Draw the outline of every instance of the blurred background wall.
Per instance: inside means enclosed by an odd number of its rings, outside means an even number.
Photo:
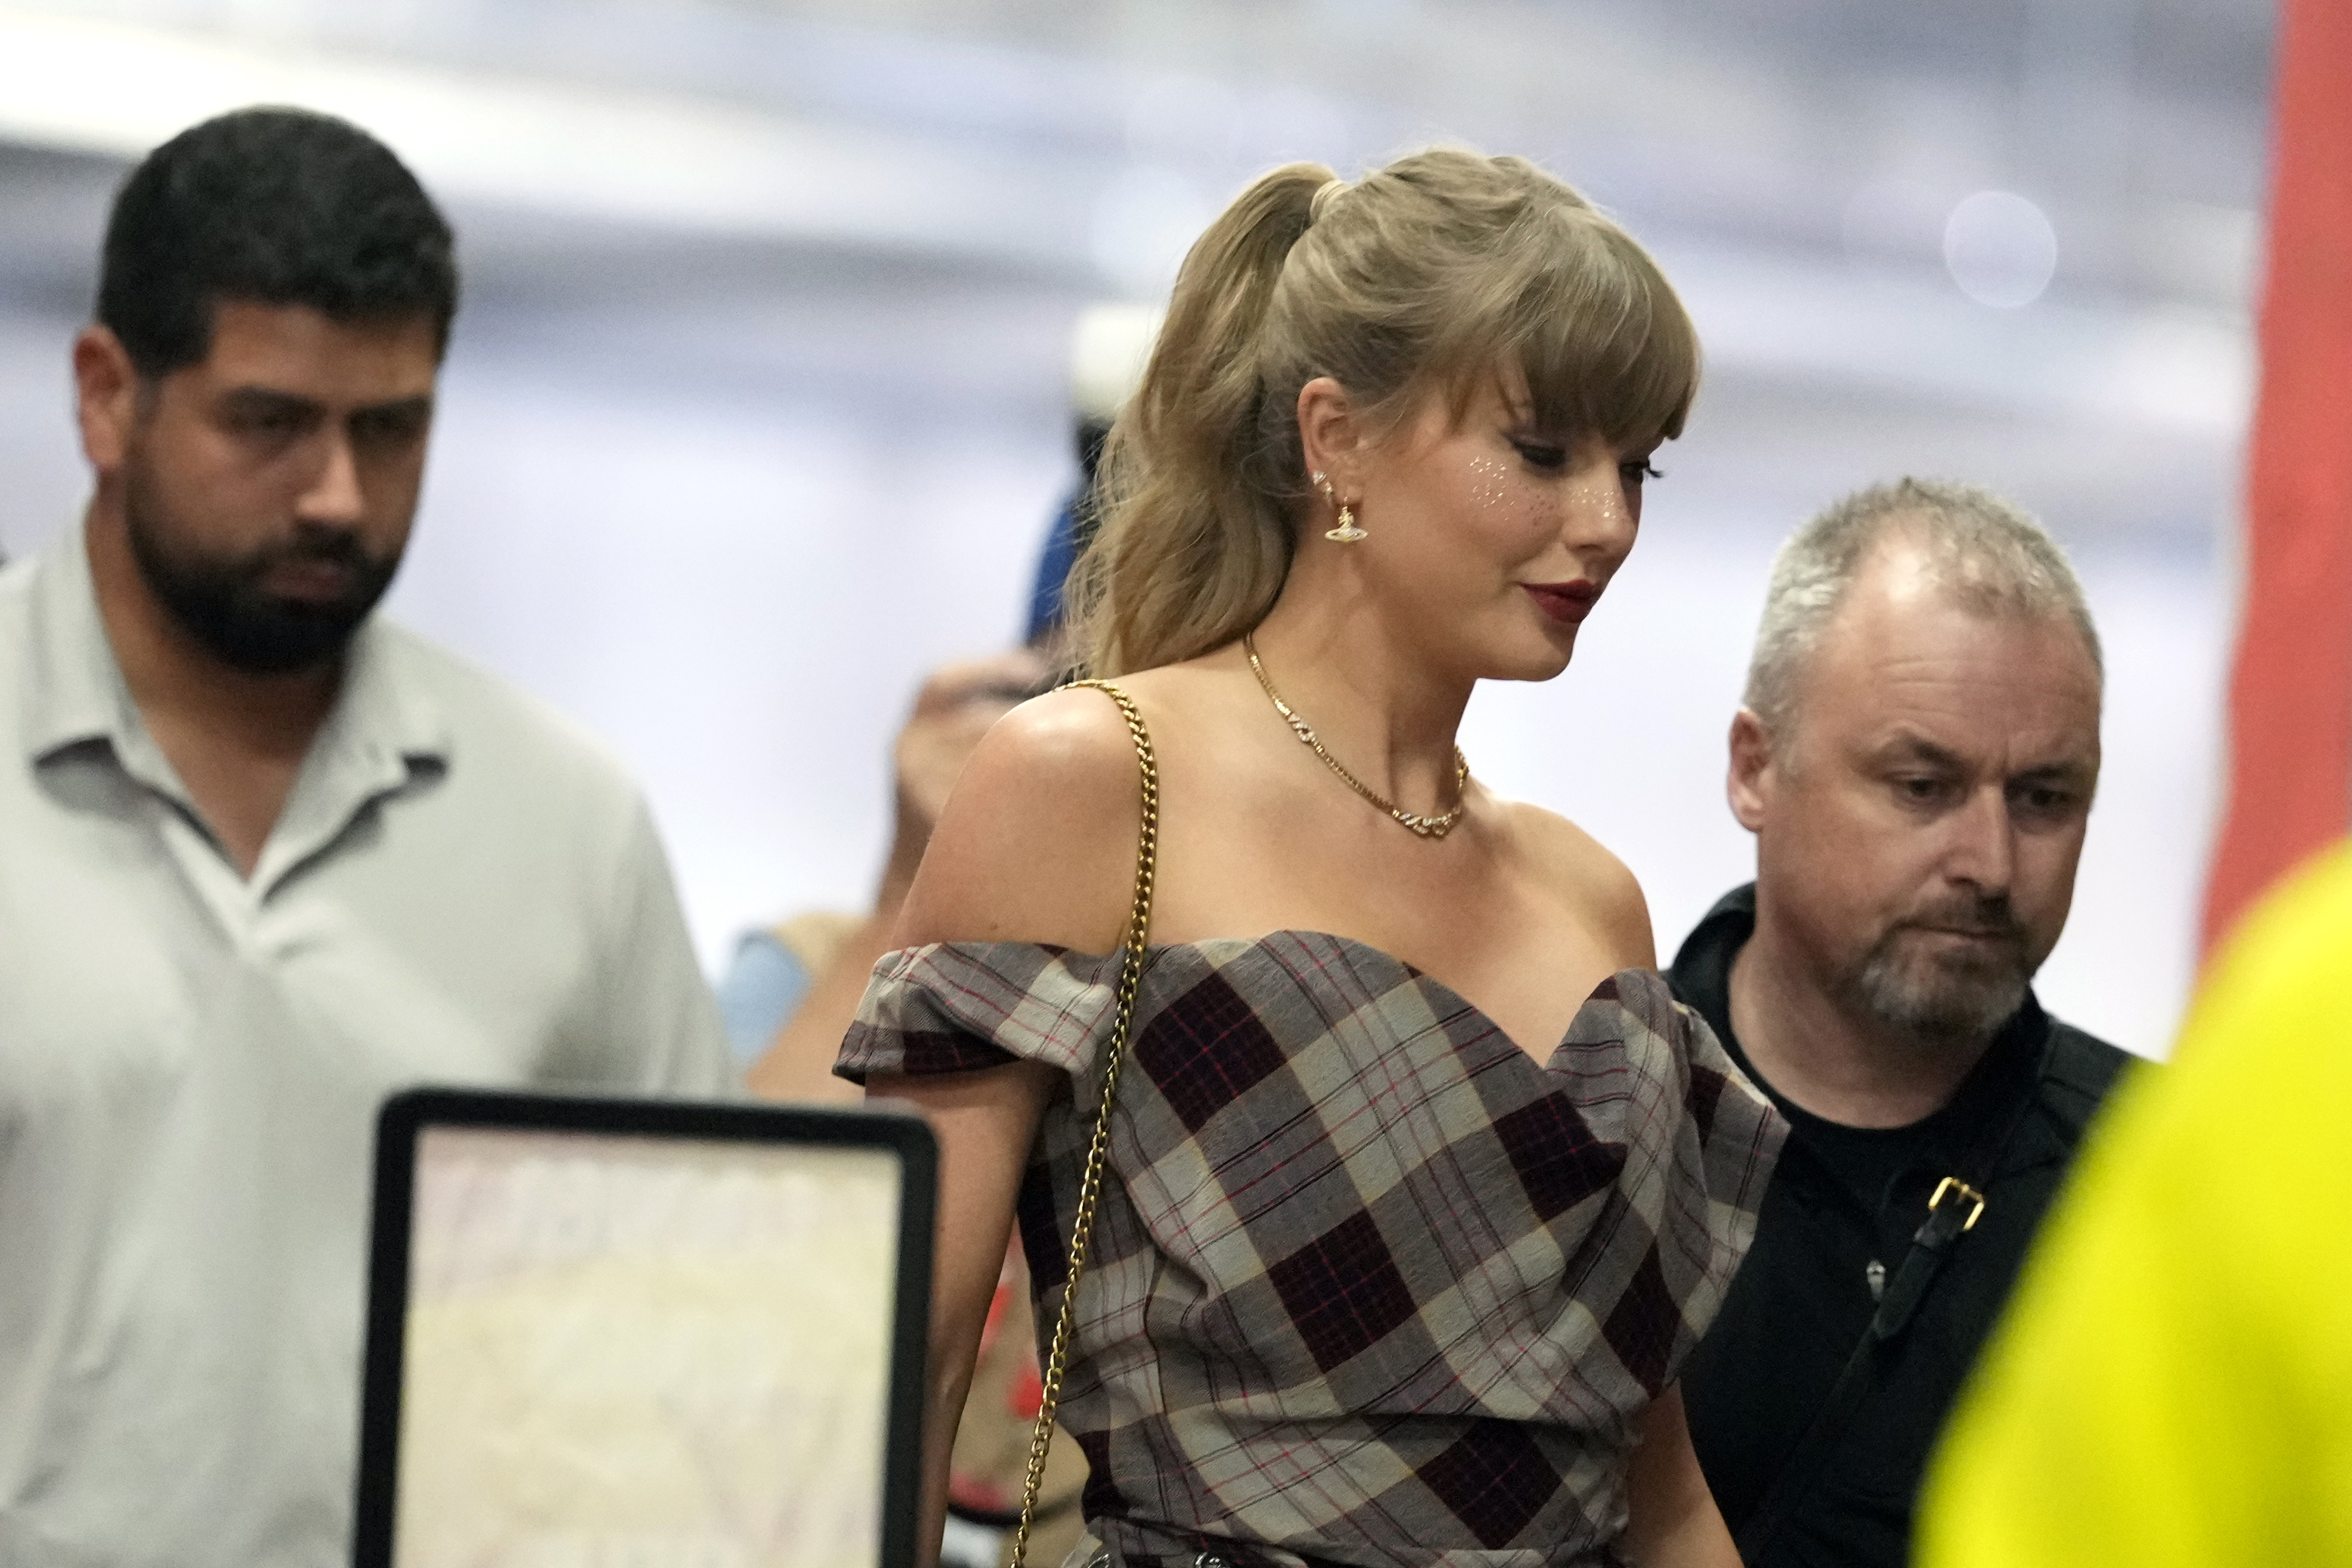
[[[105,204],[127,161],[186,123],[243,101],[304,102],[358,119],[410,157],[458,223],[467,279],[425,501],[393,612],[575,715],[644,779],[670,845],[698,942],[715,967],[738,929],[796,909],[862,905],[887,837],[887,744],[921,670],[1014,637],[1037,542],[1073,473],[1064,354],[1074,317],[1093,299],[1158,297],[1199,226],[1255,171],[1305,156],[1349,173],[1437,138],[1531,155],[1580,185],[1652,245],[1694,310],[1709,353],[1708,383],[1685,439],[1664,452],[1639,550],[1559,682],[1482,693],[1464,741],[1483,778],[1577,816],[1642,876],[1665,951],[1751,860],[1721,801],[1722,749],[1772,547],[1804,515],[1848,487],[1911,471],[1987,482],[2039,512],[2076,556],[2109,648],[2106,765],[2071,925],[2041,984],[2055,1011],[2142,1053],[2162,1054],[2187,990],[2217,782],[2273,24],[2264,0],[91,0],[0,7],[0,549],[21,555],[69,521],[85,489],[68,416],[66,345],[87,314]]]

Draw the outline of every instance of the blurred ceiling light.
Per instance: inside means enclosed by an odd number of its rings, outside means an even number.
[[[365,127],[400,152],[437,193],[449,198],[661,226],[997,258],[1077,272],[1085,264],[1055,241],[1082,229],[1083,209],[1046,182],[933,141],[818,127],[764,111],[697,99],[628,92],[255,44],[146,26],[46,16],[0,6],[0,139],[133,159],[186,126],[228,109],[254,103],[289,103],[341,115]]]
[[[2021,308],[2041,298],[2054,274],[2058,252],[2055,232],[2044,212],[2026,197],[2006,191],[1988,190],[1969,196],[1953,207],[1944,227],[1943,254],[1949,273],[1963,293],[1979,304],[2006,309]]]
[[[1653,247],[1698,327],[1711,367],[1728,372],[1797,378],[1941,399],[1958,405],[2124,419],[2227,437],[2242,432],[2251,404],[2254,353],[2244,319],[2229,311],[2049,302],[2029,314],[1989,316],[1933,277],[1885,276],[1872,289],[1793,258],[1768,258],[1717,245],[1669,240]]]

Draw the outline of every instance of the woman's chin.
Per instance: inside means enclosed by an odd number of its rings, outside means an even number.
[[[1542,637],[1532,643],[1522,643],[1506,649],[1498,648],[1486,663],[1485,679],[1532,682],[1549,681],[1564,672],[1570,663],[1574,639],[1572,628],[1564,639],[1556,635]]]

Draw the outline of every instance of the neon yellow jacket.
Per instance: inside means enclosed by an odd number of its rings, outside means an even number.
[[[1917,1545],[1922,1568],[2211,1564],[2352,1565],[2352,847],[2326,855],[2266,901],[2229,944],[2193,1009],[2174,1065],[2127,1082],[2093,1140],[1931,1473]]]

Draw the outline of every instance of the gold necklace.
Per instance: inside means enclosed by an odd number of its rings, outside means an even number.
[[[1466,802],[1467,763],[1459,747],[1454,747],[1456,805],[1444,815],[1427,816],[1407,811],[1369,788],[1346,769],[1324,746],[1310,725],[1285,701],[1265,673],[1254,645],[1254,634],[1244,634],[1242,642],[1250,666],[1263,689],[1298,739],[1350,789],[1419,837],[1442,839],[1461,819]]]

